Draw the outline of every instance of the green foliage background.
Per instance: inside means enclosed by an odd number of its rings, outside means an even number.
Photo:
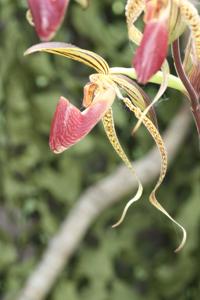
[[[77,106],[81,107],[82,87],[88,81],[89,69],[77,63],[58,57],[42,54],[34,55],[30,57],[23,57],[23,52],[31,45],[38,41],[33,29],[25,20],[26,1],[0,0],[0,299],[13,300],[45,250],[49,240],[56,232],[68,212],[84,189],[112,172],[120,162],[110,146],[100,125],[96,127],[88,137],[78,145],[58,156],[51,153],[48,147],[48,137],[51,118],[60,95],[64,95],[73,101]],[[120,228],[114,230],[109,226],[118,218],[129,195],[119,203],[102,214],[92,227],[48,296],[48,300],[87,300],[143,300],[192,300],[199,299],[200,287],[200,241],[199,237],[200,223],[200,209],[199,204],[200,196],[199,181],[200,177],[197,134],[193,126],[175,161],[169,171],[165,182],[160,190],[159,197],[165,206],[187,229],[189,236],[187,245],[179,255],[172,253],[179,240],[179,232],[166,218],[148,204],[148,194],[153,185],[147,187],[143,200],[130,209],[125,221]],[[71,1],[65,23],[57,35],[55,40],[70,42],[95,51],[105,57],[112,66],[129,66],[134,48],[128,41],[124,16],[124,8],[125,0],[91,0],[91,6],[84,12],[76,2]],[[140,158],[151,148],[152,142],[145,130],[141,129],[135,138],[131,138],[130,131],[135,121],[119,103],[114,106],[116,123],[121,139],[132,159]],[[183,102],[179,94],[169,90],[157,107],[160,128],[164,130]],[[151,85],[147,88],[150,94],[155,93],[155,86]]]

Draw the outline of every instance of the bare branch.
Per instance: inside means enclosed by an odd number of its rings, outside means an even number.
[[[113,173],[85,191],[80,197],[74,207],[64,221],[56,235],[51,239],[47,248],[40,262],[30,277],[17,300],[40,300],[44,299],[71,256],[74,253],[89,227],[101,212],[121,199],[127,194],[134,191],[136,187],[136,183],[125,166],[119,166]],[[167,148],[170,162],[173,160],[185,137],[188,131],[190,122],[190,116],[189,109],[184,107],[172,121],[164,136],[165,143]],[[144,185],[155,179],[158,175],[160,170],[159,157],[157,150],[154,147],[144,158],[134,163],[138,175],[141,179]]]

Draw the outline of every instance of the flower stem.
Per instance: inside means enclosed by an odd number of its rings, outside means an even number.
[[[185,94],[186,95],[188,95],[187,91],[184,85],[181,80],[177,77],[173,75],[170,74],[169,77],[168,83],[168,87],[172,88],[181,92]],[[129,77],[132,79],[136,79],[137,77],[136,72],[134,68],[129,68],[113,67],[115,68],[110,68],[110,73],[113,74],[119,75],[119,74],[128,76]],[[149,81],[150,83],[161,84],[163,80],[163,73],[160,71],[158,71]]]
[[[176,69],[178,75],[182,81],[188,93],[190,102],[191,104],[191,109],[196,125],[199,137],[200,135],[200,106],[199,95],[198,95],[190,82],[188,77],[184,70],[180,54],[180,50],[179,39],[178,39],[174,41],[172,45],[172,52]]]

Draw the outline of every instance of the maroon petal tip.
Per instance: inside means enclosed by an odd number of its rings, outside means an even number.
[[[70,0],[28,0],[28,2],[31,13],[37,34],[42,41],[48,41],[53,38],[53,37],[60,26],[63,20],[69,1]]]

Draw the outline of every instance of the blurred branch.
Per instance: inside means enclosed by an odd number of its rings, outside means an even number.
[[[132,178],[128,169],[124,166],[119,166],[113,173],[96,184],[90,187],[81,195],[76,204],[64,221],[56,235],[51,239],[47,248],[41,260],[35,270],[31,275],[17,300],[40,300],[45,298],[59,275],[71,256],[77,248],[84,235],[91,224],[105,209],[119,201],[127,194],[133,192],[137,185],[136,181]],[[169,162],[172,162],[184,140],[189,128],[190,120],[190,116],[189,109],[184,106],[173,120],[164,134],[164,138],[169,157]],[[146,156],[134,163],[137,173],[144,185],[149,183],[157,177],[160,171],[159,156],[156,148],[153,148]]]

